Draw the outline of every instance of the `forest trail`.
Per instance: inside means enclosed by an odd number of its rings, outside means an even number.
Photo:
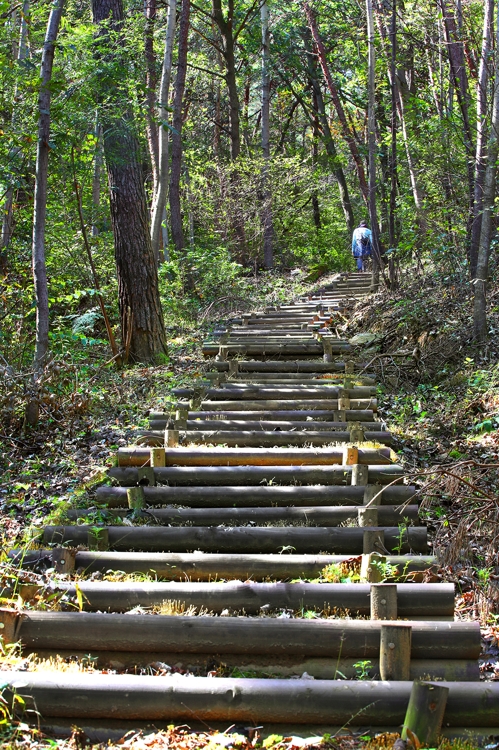
[[[176,390],[176,411],[151,413],[149,427],[132,446],[118,451],[118,465],[108,471],[112,483],[98,487],[92,508],[67,511],[68,525],[44,527],[39,549],[11,554],[25,566],[54,568],[46,587],[60,598],[58,612],[29,609],[30,591],[20,592],[28,604],[25,609],[0,611],[5,641],[22,641],[23,653],[52,661],[36,671],[2,673],[3,683],[23,696],[44,730],[64,736],[77,724],[91,740],[122,737],[127,730],[187,722],[190,726],[262,726],[266,734],[400,731],[415,680],[435,680],[448,691],[441,733],[448,735],[499,735],[499,684],[479,681],[480,630],[478,622],[454,620],[454,584],[438,582],[436,559],[428,554],[427,530],[419,521],[416,489],[402,481],[404,469],[394,461],[393,436],[377,415],[376,380],[335,331],[345,299],[370,293],[367,274],[342,275],[319,293],[276,308],[246,315],[216,330],[203,349],[214,365],[198,388]]]

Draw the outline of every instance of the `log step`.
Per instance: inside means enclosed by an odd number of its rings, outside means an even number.
[[[280,429],[276,431],[225,430],[215,427],[210,430],[199,430],[193,429],[181,430],[179,434],[179,444],[184,445],[223,445],[229,447],[283,447],[307,445],[317,447],[340,443],[352,443],[351,433],[346,431],[321,431],[317,432],[309,431],[285,431]],[[390,446],[394,444],[395,440],[389,432],[373,431],[364,432],[364,440],[368,442],[375,442],[383,445]],[[153,431],[139,435],[141,445],[160,445],[164,438],[164,431]],[[220,422],[220,427],[227,427],[226,423]]]

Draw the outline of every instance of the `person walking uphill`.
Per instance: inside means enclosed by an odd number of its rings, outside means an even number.
[[[372,233],[365,221],[361,221],[358,227],[354,230],[352,238],[352,254],[356,261],[358,271],[365,271],[365,261],[367,258],[372,256]]]

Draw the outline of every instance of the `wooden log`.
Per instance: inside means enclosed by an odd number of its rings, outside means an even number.
[[[348,555],[244,554],[166,553],[116,552],[99,552],[77,551],[74,563],[77,570],[87,575],[97,571],[104,572],[110,570],[121,571],[127,573],[147,573],[161,579],[172,580],[211,581],[219,579],[260,580],[311,579],[319,577],[326,566],[338,565],[352,558]],[[409,575],[439,567],[434,556],[387,556],[386,560],[394,569],[394,577],[401,583],[402,573]],[[8,556],[15,564],[26,568],[37,567],[39,563],[50,564],[51,550],[38,549],[29,551],[24,555],[18,550],[11,551]]]
[[[271,481],[276,484],[295,484],[299,483],[313,485],[350,484],[351,468],[338,465],[318,466],[273,466],[199,466],[195,472],[189,466],[152,469],[154,481],[173,486],[227,486],[256,485]],[[388,484],[405,475],[404,469],[398,465],[377,465],[369,467],[369,482],[377,484]],[[146,471],[133,467],[113,467],[108,470],[108,476],[116,480],[124,486],[132,486],[138,484],[140,480],[139,473]]]
[[[312,411],[319,410],[331,412],[341,410],[338,399],[328,398],[316,398],[270,399],[244,399],[238,400],[230,397],[232,393],[227,400],[203,400],[202,405],[204,411],[268,411],[266,412],[285,410],[295,411],[300,410],[307,410]],[[377,401],[374,397],[370,399],[351,399],[348,411],[377,411]]]
[[[146,502],[149,506],[174,504],[193,507],[233,507],[236,494],[241,506],[265,507],[271,505],[280,507],[297,506],[362,505],[365,487],[357,486],[272,486],[240,486],[212,487],[208,486],[194,487],[146,486],[142,488]],[[420,498],[415,498],[416,487],[401,485],[393,485],[386,488],[380,498],[380,505],[390,505],[412,503],[417,503]],[[94,502],[99,505],[106,505],[111,508],[127,506],[127,487],[97,486]]]
[[[252,722],[257,715],[259,722],[325,723],[343,725],[353,716],[359,726],[397,726],[403,722],[413,683],[402,682],[253,679],[249,678],[188,678],[60,672],[7,672],[4,679],[6,700],[12,700],[18,684],[23,684],[23,694],[29,709],[36,705],[37,716],[94,719],[164,720],[170,722],[191,721],[193,716],[202,721]],[[449,689],[444,719],[445,725],[465,727],[493,726],[497,721],[497,706],[499,699],[499,683],[443,683],[434,687]]]
[[[306,422],[308,418],[315,421],[332,421],[346,422],[353,421],[372,422],[374,418],[374,412],[370,410],[351,410],[347,412],[342,412],[326,410],[285,410],[279,411],[275,410],[265,411],[260,410],[256,411],[239,410],[235,411],[218,410],[210,411],[192,411],[188,413],[191,420],[202,419],[216,420],[222,422],[226,420],[289,420]],[[164,430],[169,423],[170,415],[154,413],[151,417],[149,425],[151,430]]]
[[[94,667],[105,670],[126,669],[133,672],[134,668],[145,668],[156,662],[162,662],[186,670],[191,674],[203,676],[213,668],[219,665],[229,674],[236,669],[240,672],[252,672],[282,678],[297,677],[305,672],[316,679],[334,680],[339,678],[356,679],[361,671],[362,656],[350,658],[334,658],[306,657],[283,655],[256,655],[224,654],[222,658],[208,656],[204,654],[182,654],[165,651],[110,651],[96,650],[91,652],[75,649],[70,650],[40,649],[35,650],[27,648],[22,651],[27,656],[35,653],[39,659],[53,660],[62,659],[69,663],[77,659],[87,663],[90,655]],[[455,681],[479,681],[479,668],[477,661],[435,659],[410,660],[410,680],[431,679]],[[369,660],[366,670],[370,679],[380,679],[379,660],[374,658]],[[286,735],[290,733],[286,725]],[[126,732],[122,732],[118,739]]]
[[[154,520],[160,524],[188,524],[194,526],[205,526],[225,524],[238,524],[255,523],[259,525],[267,523],[298,522],[320,526],[337,526],[357,519],[358,514],[363,510],[356,506],[327,506],[254,508],[250,507],[224,508],[176,508],[171,506],[163,509],[150,509],[143,513],[144,520]],[[376,512],[376,522],[368,525],[395,526],[401,518],[399,509],[395,506],[381,506]],[[74,521],[95,514],[95,509],[70,509],[66,514],[69,520]],[[106,520],[111,523],[117,519],[124,518],[130,513],[127,509],[102,511]],[[419,525],[418,505],[405,507],[404,517],[414,525]],[[144,509],[143,501],[144,495],[142,487],[127,489],[127,494],[135,490],[139,491],[142,502],[137,505],[130,505],[131,508]]]
[[[57,574],[66,574],[70,575],[74,572],[75,564],[76,550],[71,548],[65,548],[62,547],[58,548],[51,549],[51,554],[52,564]]]
[[[261,608],[265,607],[264,611],[286,609],[295,611],[310,610],[328,610],[370,616],[370,584],[255,583],[235,581],[220,583],[160,582],[122,583],[80,581],[78,586],[84,598],[84,610],[89,611],[111,611],[124,612],[137,606],[150,607],[169,600],[183,602],[187,608],[191,606],[220,614],[225,609],[235,612],[243,611],[247,614],[261,614]],[[454,586],[450,584],[437,584],[397,583],[397,595],[400,618],[425,621],[433,617],[440,621],[444,618],[454,619]],[[76,597],[76,589],[73,583],[59,582],[58,589],[72,597]]]
[[[260,619],[175,616],[155,616],[68,612],[47,612],[25,611],[17,634],[26,649],[61,649],[91,651],[143,652],[167,650],[171,653],[299,655],[311,657],[379,659],[382,654],[386,631],[401,630],[401,625],[387,626],[381,623],[362,620],[306,620],[292,619],[287,621],[271,618]],[[469,623],[427,623],[414,621],[403,625],[411,630],[413,659],[423,659],[429,661],[458,659],[465,653],[480,653],[479,630],[475,627],[467,627]]]
[[[281,361],[277,360],[269,361],[261,361],[239,360],[238,365],[239,373],[308,373],[312,372],[323,373],[336,373],[345,371],[345,361],[338,361],[331,363],[326,363],[319,361],[306,361],[302,360],[290,361]],[[219,363],[213,363],[215,368],[220,371],[229,371],[229,363]],[[357,362],[355,365],[355,371],[365,370],[367,362]]]
[[[425,527],[407,527],[404,531],[404,540],[400,544],[400,533],[398,527],[370,530],[353,527],[237,527],[215,528],[208,526],[187,527],[129,526],[109,526],[105,529],[100,529],[96,542],[95,527],[83,526],[46,526],[43,531],[43,544],[69,544],[75,546],[88,544],[91,549],[98,544],[100,549],[185,552],[194,549],[206,552],[277,553],[289,547],[298,553],[314,553],[318,550],[336,554],[362,555],[365,535],[371,531],[378,538],[384,535],[384,545],[389,552],[403,554],[412,550],[423,553],[427,551],[427,531]]]
[[[370,614],[372,620],[396,620],[398,616],[397,589],[396,584],[376,583],[371,586],[370,593]]]
[[[406,681],[410,679],[411,646],[412,638],[412,626],[405,624],[395,624],[385,625],[381,625],[380,650],[380,674],[382,680],[397,681]]]
[[[190,432],[206,432],[216,430],[231,431],[294,432],[314,432],[321,431],[350,435],[349,422],[282,420],[247,420],[243,419],[225,420],[212,420],[190,419],[185,422],[183,429]],[[385,430],[383,422],[364,422],[366,440],[378,440],[382,437],[387,438],[391,436],[389,432]]]
[[[407,740],[410,736],[409,731],[416,736],[422,746],[433,747],[437,745],[444,717],[445,711],[449,698],[454,692],[450,693],[449,686],[427,682],[415,682],[412,687],[410,698],[405,717],[402,733],[402,738]],[[470,700],[472,695],[470,690]]]
[[[228,447],[279,447],[301,446],[305,444],[316,447],[342,443],[351,442],[351,434],[346,431],[327,431],[323,430],[315,432],[311,430],[303,431],[294,430],[286,431],[281,429],[266,431],[260,429],[254,430],[238,430],[222,429],[227,426],[222,420],[216,428],[209,430],[186,429],[179,441],[181,445],[222,445]],[[367,432],[366,439],[372,442],[390,446],[395,442],[393,437],[389,432]],[[163,434],[159,431],[140,434],[140,445],[146,445],[159,439]]]
[[[214,448],[182,448],[168,448],[165,455],[165,467],[176,466],[268,466],[343,465],[343,450],[336,448],[317,448],[313,450],[305,448],[240,448],[236,451],[232,449]],[[143,466],[151,452],[147,446],[131,446],[118,449],[118,466]],[[377,449],[356,449],[356,463],[370,466],[391,465],[390,451],[387,447]]]
[[[281,400],[295,399],[338,398],[340,393],[346,393],[351,400],[370,399],[376,395],[376,389],[371,387],[359,387],[344,389],[338,386],[325,383],[312,386],[306,386],[299,384],[282,385],[278,388],[269,386],[234,382],[229,382],[221,388],[207,388],[205,395],[205,399],[222,400],[228,398],[269,400],[277,398]],[[173,390],[173,394],[179,398],[191,398],[194,391],[190,388],[178,388]]]

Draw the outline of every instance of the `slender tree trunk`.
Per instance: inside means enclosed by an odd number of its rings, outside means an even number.
[[[447,47],[452,82],[456,95],[462,117],[464,141],[466,156],[469,203],[469,211],[467,225],[467,247],[470,269],[476,265],[476,259],[471,256],[471,235],[473,219],[474,193],[474,173],[475,151],[469,116],[470,98],[465,63],[463,45],[455,16],[448,0],[440,0],[443,16],[445,39]]]
[[[159,134],[159,149],[157,187],[154,197],[151,216],[151,240],[154,253],[158,261],[161,235],[161,228],[164,216],[168,187],[169,155],[168,105],[170,86],[175,29],[177,0],[170,0],[169,5],[164,54],[158,104]]]
[[[486,311],[488,266],[490,247],[493,229],[493,217],[495,210],[497,163],[499,152],[499,3],[498,5],[496,27],[495,73],[491,125],[488,145],[487,162],[483,190],[483,210],[476,273],[473,280],[474,302],[473,317],[474,337],[479,342],[484,343],[487,338],[487,320]]]
[[[478,257],[483,203],[483,187],[486,165],[486,140],[487,130],[486,126],[487,112],[487,93],[489,78],[489,58],[491,47],[492,24],[494,8],[494,0],[484,0],[484,16],[482,42],[477,84],[477,128],[474,173],[474,190],[473,221],[471,231],[470,260],[471,266],[470,270],[472,279],[476,272],[476,261]]]
[[[369,164],[369,211],[372,235],[373,255],[373,262],[372,283],[373,287],[377,287],[379,283],[379,275],[382,265],[376,198],[376,124],[375,101],[375,45],[372,0],[366,0],[368,43],[369,52],[368,57],[368,142]]]
[[[157,85],[156,64],[156,56],[154,52],[154,32],[156,20],[157,8],[156,0],[145,0],[145,18],[144,45],[146,68],[146,130],[153,181],[153,196],[156,194],[158,182],[159,146],[158,127],[155,120],[156,112],[156,89]]]
[[[172,237],[177,253],[181,254],[184,248],[184,236],[182,224],[180,193],[180,181],[182,161],[182,146],[183,104],[187,66],[188,39],[190,19],[190,0],[182,0],[182,8],[180,20],[177,72],[174,90],[172,145],[170,182],[169,189],[169,195]]]
[[[46,272],[45,241],[48,173],[48,164],[50,148],[50,127],[51,81],[56,42],[65,0],[56,0],[49,17],[43,50],[40,75],[41,81],[38,102],[38,144],[37,149],[33,223],[32,261],[36,303],[36,324],[35,371],[40,371],[44,365],[48,348],[49,316],[47,276]]]
[[[358,151],[357,145],[346,117],[344,109],[327,63],[325,48],[319,33],[313,10],[306,1],[303,6],[312,35],[317,48],[319,59],[328,88],[342,129],[343,135],[349,147],[353,160],[355,164],[361,191],[367,205],[369,201],[369,191],[365,176],[365,172],[361,157]]]
[[[159,294],[156,256],[153,252],[148,224],[148,215],[138,142],[131,111],[122,97],[118,75],[123,75],[122,66],[118,65],[121,45],[115,41],[109,41],[109,31],[113,32],[124,45],[124,40],[119,38],[124,19],[122,0],[92,0],[93,21],[99,28],[99,35],[102,42],[109,42],[107,56],[108,67],[117,70],[115,81],[107,75],[105,81],[107,101],[114,105],[104,108],[101,118],[104,135],[104,150],[108,175],[111,216],[114,239],[123,348],[132,361],[153,363],[160,361],[167,351],[165,333]]]
[[[397,49],[397,11],[396,0],[392,0],[392,10],[390,34],[391,40],[391,57],[390,61],[391,79],[391,142],[390,165],[390,190],[389,213],[389,244],[392,251],[389,261],[389,267],[390,285],[392,289],[396,286],[396,261],[394,253],[397,245],[396,220],[397,178],[397,96],[396,73]]]
[[[263,164],[261,177],[262,181],[262,204],[261,217],[263,228],[263,253],[264,267],[268,269],[272,268],[274,264],[273,249],[273,236],[272,197],[269,181],[270,137],[270,79],[269,70],[270,48],[269,23],[269,9],[266,0],[262,0],[261,9],[262,55],[261,53],[262,71],[261,98],[261,131]]]
[[[312,129],[313,133],[312,142],[312,163],[315,169],[316,168],[319,160],[319,140],[320,134],[318,110],[317,98],[314,91],[313,93],[313,101],[314,111]],[[312,192],[312,203],[314,224],[317,234],[321,228],[321,218],[319,198],[317,189]]]
[[[92,236],[96,236],[100,233],[97,222],[100,209],[101,183],[101,175],[103,159],[103,155],[102,140],[103,136],[101,127],[97,116],[96,120],[94,132],[96,140],[93,175],[92,182]]]
[[[2,224],[0,238],[0,274],[6,273],[8,264],[7,261],[8,248],[12,234],[13,218],[13,207],[14,189],[12,185],[8,185],[2,208]],[[30,4],[30,0],[24,0],[20,21],[20,29],[18,42],[13,47],[13,56],[19,62],[26,58],[27,54],[27,21],[29,13]],[[10,160],[14,161],[17,157],[19,153],[19,149],[11,149],[9,156]],[[12,125],[15,125],[17,118],[17,110],[14,102],[12,114]],[[16,83],[14,98],[15,102],[17,97],[18,86]]]

